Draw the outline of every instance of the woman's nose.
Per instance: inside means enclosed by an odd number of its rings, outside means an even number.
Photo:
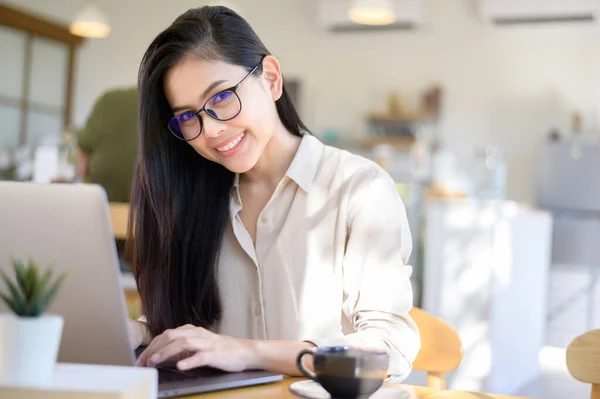
[[[221,121],[217,120],[206,114],[201,115],[203,126],[203,132],[207,138],[215,138],[219,136],[225,129],[225,123]]]

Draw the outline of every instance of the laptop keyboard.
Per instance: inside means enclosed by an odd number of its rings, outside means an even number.
[[[170,382],[179,382],[191,380],[195,380],[199,378],[203,378],[216,377],[227,373],[218,369],[208,368],[200,368],[184,371],[179,370],[174,367],[175,362],[169,362],[172,363],[168,366],[157,366],[158,374],[158,380],[159,384]],[[135,357],[138,358],[145,348],[146,347],[140,347],[135,350]]]
[[[170,382],[183,381],[194,379],[195,377],[189,375],[175,370],[165,369],[158,369],[158,378],[159,384]]]
[[[158,367],[159,384],[169,382],[178,382],[190,380],[195,380],[199,378],[205,378],[214,377],[225,374],[225,372],[219,370],[207,368],[199,368],[186,371],[182,371],[175,369]]]

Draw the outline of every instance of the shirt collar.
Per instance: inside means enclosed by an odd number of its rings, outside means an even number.
[[[300,145],[285,175],[292,180],[307,193],[312,187],[322,154],[324,145],[316,138],[309,134],[305,134],[302,138]],[[236,204],[232,204],[232,213],[238,211],[241,207],[242,203],[239,191],[239,174],[235,174],[233,188],[233,199]]]
[[[315,178],[317,170],[319,166],[324,146],[317,138],[309,134],[305,134],[302,138],[300,145],[286,173],[286,175],[296,183],[301,188],[308,193],[311,188]]]

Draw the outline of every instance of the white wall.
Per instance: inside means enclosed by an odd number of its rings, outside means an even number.
[[[525,27],[497,29],[483,25],[476,17],[474,0],[425,0],[429,23],[419,32],[338,35],[334,37],[315,28],[315,2],[311,0],[235,0],[270,50],[281,59],[286,76],[302,78],[303,88],[301,111],[310,127],[317,132],[326,128],[338,128],[350,135],[363,134],[362,117],[366,112],[384,107],[386,95],[393,89],[401,90],[410,99],[432,83],[440,82],[445,89],[444,114],[440,127],[445,144],[465,160],[475,146],[490,143],[500,146],[509,160],[508,193],[510,198],[525,201],[532,200],[533,164],[536,143],[552,125],[567,130],[571,111],[580,110],[587,128],[599,128],[600,120],[600,26]],[[84,122],[96,97],[109,87],[134,84],[142,54],[153,37],[185,9],[201,5],[203,1],[181,0],[169,2],[161,0],[100,0],[99,5],[109,16],[113,31],[107,39],[88,41],[79,54],[75,98],[75,121],[78,125]],[[9,0],[14,3],[66,22],[85,4],[84,0]]]

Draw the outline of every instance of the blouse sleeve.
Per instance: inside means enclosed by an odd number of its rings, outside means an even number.
[[[409,315],[413,302],[413,294],[410,278],[413,268],[407,264],[412,248],[412,242],[405,207],[396,189],[395,183],[385,171],[373,165],[367,172],[357,174],[350,195],[347,227],[348,231],[343,266],[344,291],[343,312],[354,325],[354,332],[344,336],[341,343],[339,339],[334,343],[387,350],[390,357],[388,372],[393,380],[398,382],[406,378],[411,370],[413,362],[420,348],[420,336],[416,325]],[[330,342],[313,342],[318,346],[333,344]]]

